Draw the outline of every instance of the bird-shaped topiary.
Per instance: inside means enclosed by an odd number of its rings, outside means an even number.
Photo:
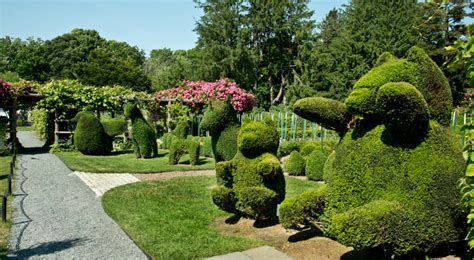
[[[73,122],[77,122],[73,138],[75,147],[84,155],[108,155],[112,150],[112,139],[105,131],[99,119],[92,112],[86,111],[82,111],[77,114],[72,120]]]

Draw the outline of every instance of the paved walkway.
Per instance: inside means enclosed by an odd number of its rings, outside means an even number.
[[[91,190],[54,155],[36,150],[20,154],[16,178],[16,187],[14,195],[13,206],[12,226],[10,238],[10,252],[9,257],[15,258],[46,259],[148,259],[143,253],[113,220],[104,212],[100,201]],[[37,147],[42,145],[31,132],[19,132],[20,142],[26,147]]]
[[[131,174],[115,173],[116,174],[110,173],[101,174],[78,172],[73,173],[80,178],[96,195],[96,197],[100,197],[107,191],[115,187],[121,186],[130,183],[139,182],[140,180]]]

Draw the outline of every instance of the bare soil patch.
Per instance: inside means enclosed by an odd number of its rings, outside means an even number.
[[[228,218],[217,218],[211,225],[222,233],[228,235],[242,236],[263,241],[288,255],[294,259],[347,259],[360,259],[361,255],[354,253],[351,247],[347,247],[333,240],[322,236],[321,232],[316,229],[309,229],[301,231],[286,230],[279,224],[275,222],[261,222],[243,218],[234,217]]]

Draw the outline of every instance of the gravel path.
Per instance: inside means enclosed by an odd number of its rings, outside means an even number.
[[[54,155],[32,149],[19,156],[18,171],[17,169],[15,196],[12,205],[14,209],[12,220],[12,227],[10,237],[10,252],[9,257],[15,258],[68,259],[148,259],[143,253],[113,220],[107,216],[95,194]],[[42,145],[31,132],[19,132],[20,142],[26,147],[36,147]]]

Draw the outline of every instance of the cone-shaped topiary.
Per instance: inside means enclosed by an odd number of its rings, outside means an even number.
[[[317,98],[308,98],[295,102],[295,112],[309,120],[323,124],[330,124],[343,136],[335,152],[326,162],[324,175],[328,183],[325,199],[324,217],[318,219],[324,222],[324,233],[357,250],[379,250],[402,256],[409,254],[425,253],[463,239],[463,220],[460,208],[460,195],[457,188],[458,179],[463,175],[465,164],[459,142],[448,126],[452,98],[447,80],[433,61],[419,48],[413,47],[404,59],[396,59],[386,54],[379,59],[378,65],[359,80],[345,102],[347,110],[334,111],[313,110],[331,102]],[[305,209],[290,201],[285,207],[286,212],[300,212]],[[361,119],[346,125],[346,130],[341,125],[349,112]],[[293,226],[296,218],[287,218],[282,215],[281,221]],[[319,216],[312,216],[310,211],[304,219],[313,219]],[[315,200],[323,195],[315,194]],[[343,121],[337,122],[337,117]]]
[[[112,150],[112,138],[107,135],[102,125],[97,117],[92,112],[84,111],[79,113],[71,120],[77,123],[74,133],[74,144],[81,153],[85,155],[105,155],[109,154]]]
[[[286,171],[287,171],[289,175],[302,176],[306,175],[305,174],[305,168],[306,164],[305,159],[299,152],[295,151],[293,151],[285,162],[284,167]]]
[[[244,122],[240,130],[238,140],[238,152],[232,160],[220,162],[216,164],[216,175],[219,186],[213,190],[212,194],[213,202],[223,210],[243,216],[255,219],[271,219],[276,218],[276,212],[277,204],[281,203],[285,196],[285,180],[278,159],[275,155],[278,147],[279,139],[278,132],[275,125],[271,119],[266,118],[261,122]]]
[[[215,162],[230,160],[233,158],[237,151],[237,136],[240,128],[236,113],[229,102],[221,101],[212,101],[205,113],[200,125],[204,131],[209,131],[212,138],[212,146]]]
[[[124,113],[126,117],[130,118],[132,123],[131,131],[132,139],[135,155],[138,158],[150,158],[158,156],[158,151],[156,139],[156,134],[154,130],[144,118],[140,110],[134,103],[129,103],[125,105]]]
[[[305,173],[309,180],[320,181],[324,180],[323,179],[324,168],[326,161],[328,157],[327,153],[323,150],[319,149],[315,149],[307,158],[306,160]]]

